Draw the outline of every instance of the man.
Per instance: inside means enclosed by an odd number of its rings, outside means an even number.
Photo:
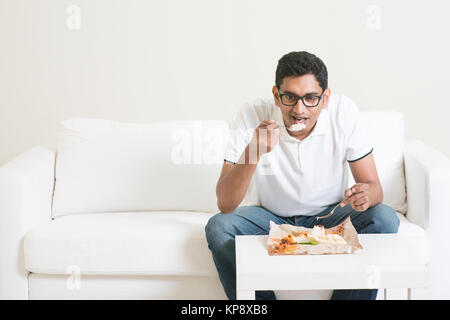
[[[394,209],[382,204],[383,194],[373,157],[373,150],[358,120],[358,112],[354,103],[345,96],[331,95],[326,66],[318,57],[307,52],[292,52],[283,56],[278,62],[275,83],[272,89],[273,101],[260,100],[241,108],[231,128],[231,135],[225,154],[225,160],[216,190],[218,206],[221,212],[212,217],[205,228],[207,240],[224,289],[229,299],[236,299],[235,250],[235,235],[269,234],[269,220],[279,224],[284,223],[311,228],[318,223],[326,228],[337,225],[349,217],[358,233],[397,233],[399,222]],[[377,289],[361,290],[334,290],[331,299],[376,299]],[[239,206],[254,178],[260,206]],[[346,163],[348,163],[356,184],[343,193],[346,173]],[[275,299],[274,291],[256,291],[256,299]],[[327,215],[335,205],[339,205],[332,216],[319,220],[315,218]]]

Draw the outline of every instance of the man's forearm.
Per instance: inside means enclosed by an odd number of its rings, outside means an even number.
[[[370,182],[369,185],[369,191],[368,189],[369,197],[369,207],[372,207],[378,204],[383,202],[383,193],[382,188],[380,184],[376,182]]]
[[[237,208],[244,198],[260,158],[255,156],[250,157],[251,147],[247,146],[237,164],[235,164],[230,172],[229,172],[219,180],[216,188],[216,192],[218,201],[218,206],[222,213],[228,213],[232,212]]]

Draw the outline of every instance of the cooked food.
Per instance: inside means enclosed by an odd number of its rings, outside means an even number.
[[[294,123],[296,124],[292,124],[288,129],[290,131],[300,131],[306,128],[305,124],[303,123]]]
[[[314,226],[312,230],[310,235],[307,237],[309,238],[311,242],[318,243],[323,243],[342,244],[346,244],[346,241],[339,235],[334,232],[331,233],[326,230],[323,226]]]
[[[270,220],[270,230],[267,242],[267,247],[269,255],[285,255],[326,254],[335,254],[352,253],[363,248],[358,240],[357,233],[351,222],[349,216],[345,221],[338,225],[331,228],[327,229],[320,225],[309,228],[285,224],[279,225]]]
[[[299,247],[299,245],[306,245],[329,244],[347,244],[347,242],[339,235],[334,232],[330,232],[322,226],[315,226],[309,231],[304,231],[297,234],[294,232],[280,239],[278,243],[274,245],[274,250],[281,253],[294,253]]]

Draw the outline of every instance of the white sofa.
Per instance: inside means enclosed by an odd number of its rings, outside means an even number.
[[[70,119],[65,120],[56,147],[38,146],[27,151],[0,167],[0,299],[226,299],[205,239],[204,228],[209,218],[217,212],[215,187],[223,161],[223,151],[227,140],[228,126],[225,121],[192,121],[144,124],[134,124],[92,119]],[[449,248],[444,236],[429,232],[442,231],[448,220],[444,202],[450,193],[450,161],[440,153],[418,141],[404,143],[402,114],[394,111],[365,111],[362,118],[373,134],[375,158],[385,194],[385,202],[397,210],[401,222],[399,231],[429,263],[430,285],[428,289],[411,291],[413,299],[447,295],[444,283],[449,280],[444,268],[450,265],[447,256],[438,254]],[[316,292],[275,292],[280,299],[306,298],[313,299],[328,298],[330,291]],[[377,299],[406,299],[406,289],[381,290]],[[253,181],[242,205],[258,205]],[[435,245],[429,248],[426,243],[431,239]]]

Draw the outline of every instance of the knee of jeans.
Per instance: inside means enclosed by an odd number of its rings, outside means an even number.
[[[400,221],[394,209],[384,204],[377,204],[377,205],[369,209],[373,224],[373,226],[377,232],[382,233],[397,233]]]
[[[233,218],[231,214],[217,213],[208,220],[205,230],[206,239],[209,245],[222,242],[227,239],[231,237],[229,228],[233,225],[231,221]]]

